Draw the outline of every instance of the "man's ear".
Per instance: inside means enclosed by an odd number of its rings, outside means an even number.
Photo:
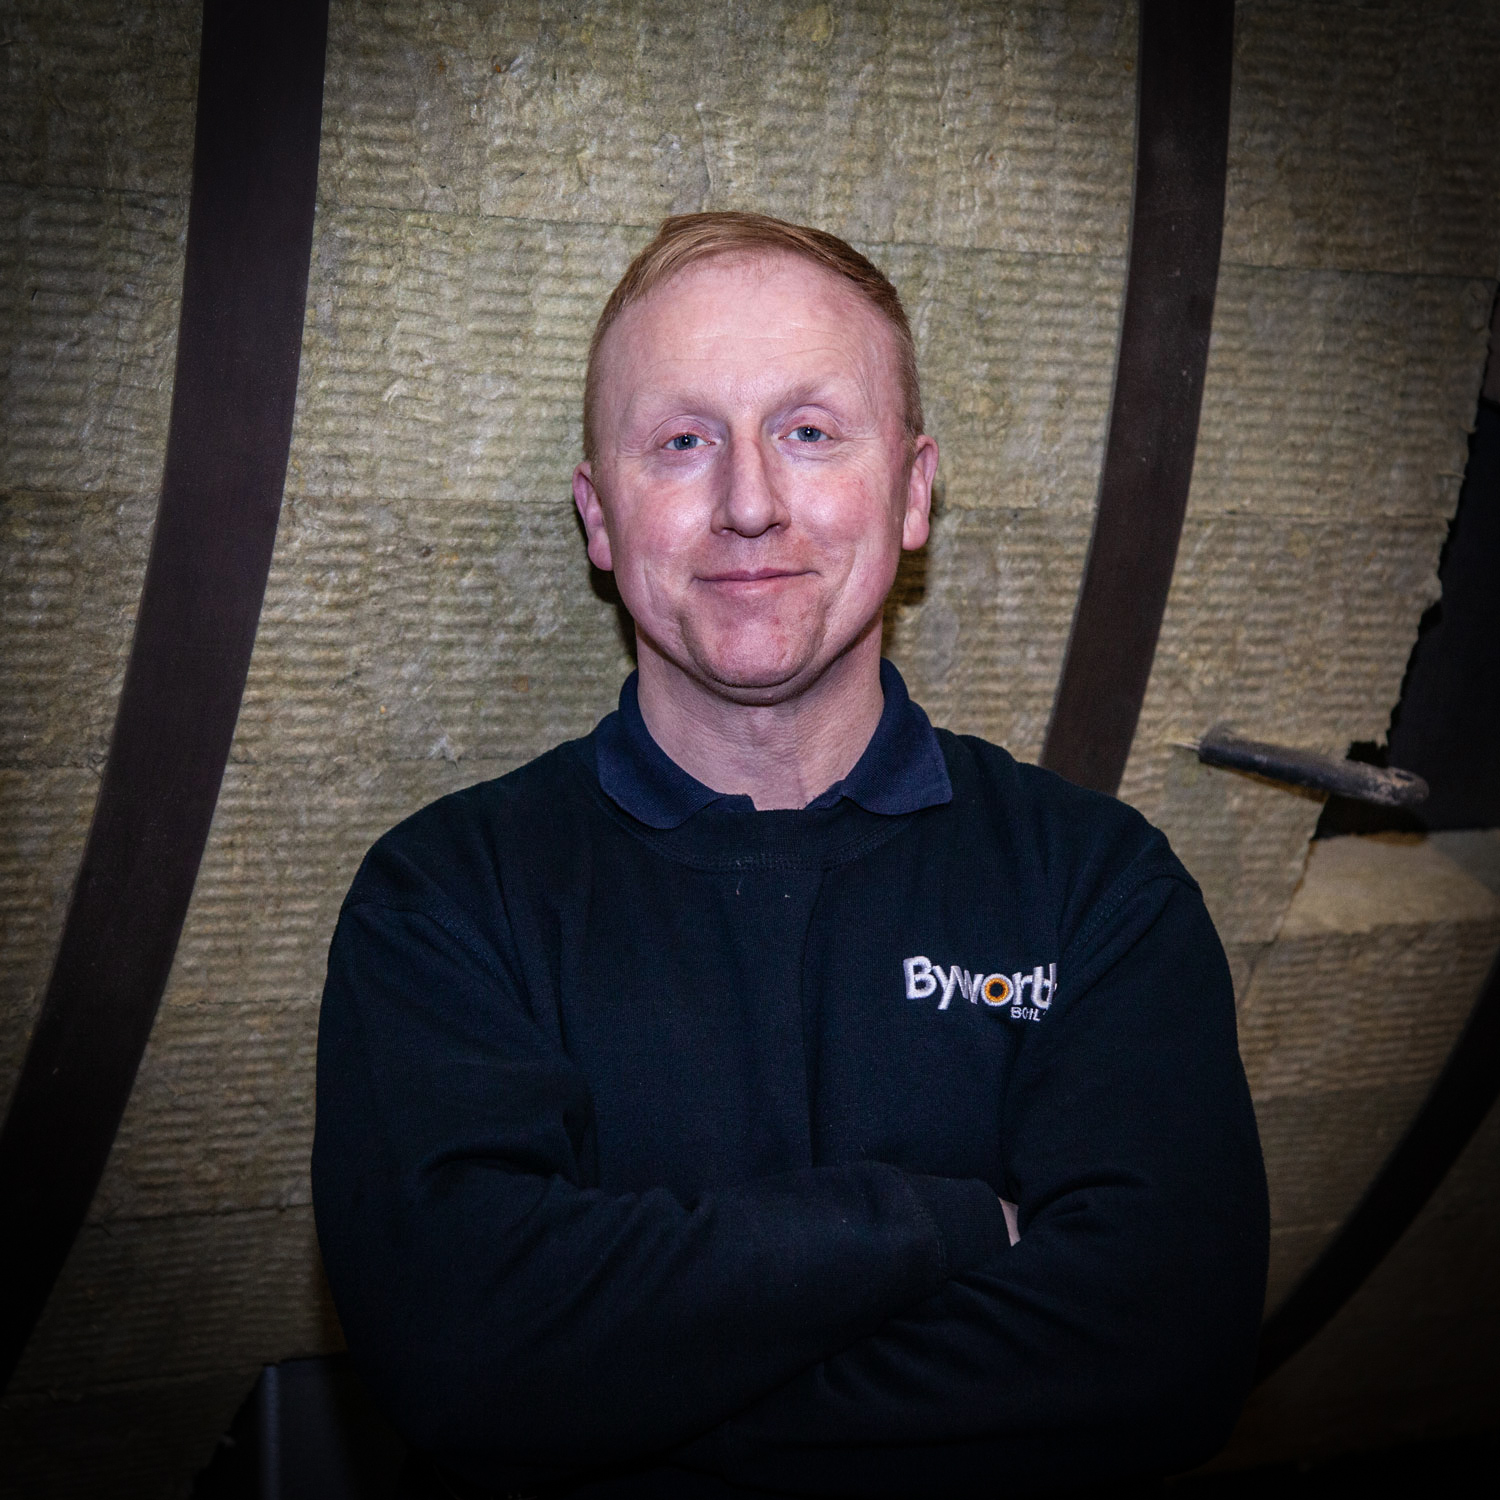
[[[908,477],[908,484],[902,534],[902,549],[913,551],[921,548],[928,540],[933,485],[938,463],[938,446],[935,439],[923,433],[916,439]]]
[[[573,473],[572,488],[575,503],[586,533],[588,557],[600,571],[613,571],[612,555],[601,499],[593,482],[591,462],[585,461],[577,465]]]

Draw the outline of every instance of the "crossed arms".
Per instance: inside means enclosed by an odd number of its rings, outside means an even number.
[[[665,1189],[614,1195],[595,1186],[588,1083],[529,1005],[510,959],[451,906],[355,890],[335,935],[321,1027],[314,1185],[320,1241],[345,1330],[366,1377],[412,1438],[460,1475],[493,1487],[538,1487],[644,1463],[666,1463],[769,1489],[819,1494],[904,1494],[941,1484],[946,1494],[1061,1485],[1190,1466],[1221,1444],[1246,1389],[1264,1285],[1266,1210],[1258,1147],[1237,1054],[1227,967],[1194,887],[1164,876],[1145,883],[1069,963],[1070,993],[1022,1050],[1003,1099],[1004,1182],[922,1176],[876,1160],[821,1166],[721,1188],[684,1203]],[[1011,1244],[997,1189],[1019,1205],[1020,1241]]]

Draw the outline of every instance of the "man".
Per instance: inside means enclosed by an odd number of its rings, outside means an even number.
[[[938,447],[923,427],[911,336],[896,293],[876,268],[836,238],[754,215],[703,214],[668,220],[609,299],[591,347],[576,501],[594,564],[613,573],[636,628],[639,669],[594,734],[418,812],[375,845],[352,886],[331,950],[320,1043],[314,1186],[321,1246],[350,1346],[381,1401],[457,1486],[499,1493],[932,1495],[1025,1491],[1187,1467],[1223,1441],[1247,1386],[1266,1268],[1267,1212],[1257,1137],[1236,1046],[1229,973],[1196,888],[1160,836],[1128,808],[931,725],[880,654],[881,613],[902,550],[924,545]]]

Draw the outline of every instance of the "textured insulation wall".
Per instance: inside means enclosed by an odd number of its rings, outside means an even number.
[[[845,233],[889,269],[906,297],[920,347],[931,429],[943,445],[942,505],[930,549],[906,569],[890,612],[889,648],[936,719],[1034,756],[1042,738],[1085,552],[1107,414],[1129,213],[1136,30],[1133,7],[1115,3],[851,3],[334,3],[315,247],[296,426],[277,555],[229,772],[171,984],[96,1205],[0,1416],[8,1472],[49,1492],[174,1493],[204,1456],[259,1362],[337,1344],[317,1269],[306,1178],[323,945],[360,853],[380,830],[420,804],[586,730],[608,708],[629,661],[616,609],[592,586],[568,500],[586,336],[605,292],[664,212],[755,206]],[[1279,1286],[1316,1248],[1357,1186],[1343,1147],[1295,1148],[1329,1125],[1327,1069],[1349,1066],[1374,1133],[1396,1131],[1454,1031],[1478,958],[1446,959],[1454,985],[1419,1065],[1349,1021],[1338,1055],[1317,1053],[1288,994],[1336,992],[1371,941],[1288,930],[1317,802],[1200,767],[1175,745],[1222,718],[1260,736],[1331,750],[1383,734],[1457,494],[1500,248],[1500,171],[1491,126],[1500,16],[1483,2],[1415,7],[1241,2],[1223,269],[1191,504],[1162,643],[1124,793],[1165,826],[1204,885],[1235,962],[1277,1197]],[[190,169],[197,16],[192,3],[10,5],[0,180],[3,562],[0,566],[0,898],[7,960],[0,990],[0,1079],[19,1066],[77,863],[120,683],[164,454]],[[1376,923],[1396,965],[1447,952],[1448,930],[1427,921]],[[1463,939],[1475,955],[1497,935],[1476,917]],[[1278,1428],[1246,1428],[1270,1452]]]

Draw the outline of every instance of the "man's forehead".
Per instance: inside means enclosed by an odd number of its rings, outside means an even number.
[[[798,364],[825,364],[828,378],[837,378],[836,370],[871,363],[897,370],[896,340],[884,317],[844,277],[795,252],[776,250],[722,252],[687,265],[625,310],[605,337],[601,374],[627,376],[633,384],[656,373],[676,380],[691,379],[695,369],[706,377],[726,363],[783,366],[794,379]],[[765,314],[766,293],[777,306],[769,318]]]
[[[790,250],[775,247],[755,250],[725,249],[692,261],[655,285],[622,315],[622,321],[631,314],[693,302],[708,307],[716,304],[731,305],[751,291],[773,286],[787,296],[814,302],[825,302],[843,309],[854,307],[884,321],[845,277],[807,257]]]

